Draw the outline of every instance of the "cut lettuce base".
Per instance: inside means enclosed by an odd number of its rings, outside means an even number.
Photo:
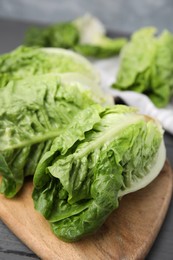
[[[129,193],[131,193],[141,189],[145,187],[149,184],[158,176],[160,172],[163,167],[164,163],[166,159],[166,150],[165,145],[163,139],[162,141],[159,148],[158,152],[153,160],[150,171],[141,179],[138,179],[138,181],[132,183],[131,187],[127,188],[124,190],[120,190],[118,194],[118,197],[121,197]]]

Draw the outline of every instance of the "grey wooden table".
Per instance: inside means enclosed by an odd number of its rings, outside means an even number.
[[[173,260],[173,200],[172,200],[164,222],[158,235],[158,236],[147,257],[148,260]],[[29,260],[40,259],[36,255],[21,242],[0,220],[0,260]],[[0,54],[10,51],[22,43],[24,34],[27,28],[33,24],[20,21],[16,21],[4,20],[0,19]],[[165,141],[167,149],[167,157],[173,168],[173,136],[165,132]]]

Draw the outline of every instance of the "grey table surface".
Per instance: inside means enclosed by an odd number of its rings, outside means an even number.
[[[165,219],[163,224],[157,237],[146,259],[151,260],[173,260],[173,200],[172,200]],[[40,259],[28,248],[0,221],[0,260],[29,260]],[[10,51],[20,45],[23,41],[24,34],[28,27],[34,24],[21,21],[0,19],[0,54]],[[165,140],[167,151],[167,157],[173,169],[173,137],[170,133],[165,133]]]

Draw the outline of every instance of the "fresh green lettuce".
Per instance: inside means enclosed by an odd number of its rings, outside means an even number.
[[[87,14],[78,18],[68,22],[50,25],[44,28],[40,28],[34,27],[29,29],[26,33],[24,44],[28,46],[47,47],[59,47],[74,50],[82,55],[97,58],[104,58],[117,55],[120,51],[122,47],[126,44],[127,40],[125,37],[112,39],[106,36],[106,31],[104,25],[95,17]]]
[[[79,82],[74,81],[68,82],[64,81],[59,75],[40,75],[42,76],[29,77],[23,80],[10,81],[6,87],[0,89],[0,172],[3,177],[0,190],[7,197],[13,197],[20,189],[22,187],[25,176],[34,174],[37,164],[44,153],[49,150],[53,139],[64,131],[64,127],[68,125],[79,112],[91,105],[95,103],[94,96],[89,90],[85,90]],[[92,114],[91,119],[96,114]]]
[[[130,42],[122,49],[119,69],[116,81],[113,87],[122,90],[130,90],[146,94],[153,102],[157,107],[165,107],[169,102],[173,94],[173,47],[173,35],[169,32],[165,30],[161,35],[157,36],[155,35],[156,29],[152,27],[147,28],[143,28],[133,34]]]
[[[39,162],[34,177],[34,185],[33,198],[36,210],[42,213],[49,222],[54,233],[60,238],[65,241],[72,242],[94,232],[101,226],[112,211],[118,207],[119,203],[119,197],[129,192],[142,188],[158,175],[164,163],[165,157],[165,152],[163,142],[163,132],[159,124],[152,119],[138,114],[134,108],[119,105],[111,107],[104,108],[92,106],[88,109],[82,111],[68,126],[65,131],[54,140],[49,151],[45,153]],[[83,118],[90,118],[94,112],[97,115],[90,125],[87,120]],[[158,166],[154,172],[152,170],[158,162],[158,157],[161,153]],[[150,178],[145,179],[149,174]]]

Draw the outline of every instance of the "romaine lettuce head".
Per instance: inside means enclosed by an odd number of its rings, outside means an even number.
[[[66,129],[65,131],[54,140],[48,152],[46,152],[38,164],[34,177],[34,187],[33,196],[35,208],[42,213],[49,222],[54,233],[60,238],[65,241],[71,242],[79,239],[88,234],[95,232],[103,223],[112,211],[118,207],[119,203],[119,198],[125,194],[139,189],[150,183],[159,173],[165,161],[165,149],[163,141],[163,132],[158,122],[146,116],[138,114],[134,108],[118,105],[102,109],[92,107],[81,112]],[[98,115],[92,128],[88,128],[88,120],[82,120],[86,117],[90,118],[96,109]]]
[[[130,42],[123,48],[121,52],[121,56],[120,65],[115,84],[113,84],[113,88],[116,88],[122,90],[130,90],[146,94],[153,102],[157,107],[165,107],[169,102],[173,94],[173,47],[173,34],[165,30],[161,35],[157,36],[155,35],[156,29],[152,27],[143,28],[133,34]]]
[[[98,73],[95,69],[90,62],[80,55],[73,52],[69,50],[54,48],[42,48],[44,49],[33,47],[27,47],[21,46],[11,52],[0,56],[0,87],[5,86],[10,80],[17,79],[21,79],[33,75],[39,75],[47,73],[67,73],[72,72],[81,74],[92,81],[94,86],[100,82],[100,78]]]
[[[25,175],[33,175],[38,162],[44,153],[49,150],[53,139],[63,132],[66,125],[70,124],[74,117],[82,110],[95,104],[94,96],[90,91],[83,88],[83,85],[75,81],[68,82],[58,75],[44,75],[31,77],[24,80],[18,80],[9,82],[5,88],[0,88],[0,172],[3,177],[0,190],[7,197],[13,197],[18,191],[22,187]],[[91,120],[96,114],[92,113]]]
[[[117,38],[113,39],[106,36],[106,30],[104,24],[97,18],[89,14],[86,14],[71,21],[60,23],[55,23],[44,28],[39,28],[35,27],[31,28],[26,32],[26,36],[24,42],[27,46],[48,47],[52,47],[65,48],[74,50],[82,55],[97,58],[104,58],[117,55],[120,51],[122,47],[126,44],[127,40],[126,38]]]
[[[117,55],[123,47],[127,42],[127,39],[124,37],[111,38],[106,35],[106,29],[103,23],[97,18],[96,17],[89,14],[85,14],[84,16],[79,17],[72,22],[75,25],[79,32],[79,40],[73,47],[74,50],[79,53],[85,56],[97,58],[105,58]]]

